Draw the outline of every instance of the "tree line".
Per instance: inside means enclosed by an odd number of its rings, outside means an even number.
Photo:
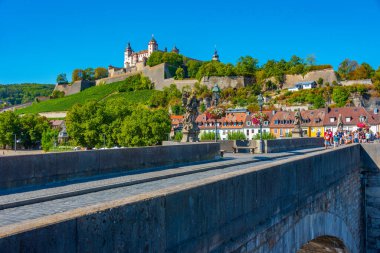
[[[90,68],[82,69],[74,69],[72,73],[72,82],[74,82],[80,80],[85,80],[90,81],[97,80],[99,79],[108,77],[108,71],[106,68],[102,67],[93,68],[89,67]],[[69,83],[67,77],[65,73],[62,73],[57,76],[56,81],[59,84],[67,84]]]
[[[49,96],[53,90],[55,86],[47,84],[11,84],[9,85],[0,85],[0,108],[5,107],[9,105],[15,105],[34,101],[36,97],[41,96]]]

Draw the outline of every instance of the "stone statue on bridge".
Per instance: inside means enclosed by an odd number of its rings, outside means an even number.
[[[199,100],[196,98],[196,94],[195,90],[193,90],[190,95],[188,92],[184,92],[182,98],[182,104],[185,108],[186,112],[184,116],[183,127],[182,131],[183,135],[181,142],[197,142],[199,141],[198,137],[200,130],[196,122],[196,119],[198,115]]]
[[[303,137],[303,131],[301,125],[302,121],[302,117],[300,112],[298,109],[295,113],[294,118],[294,128],[292,130],[292,137]]]
[[[342,132],[343,130],[343,121],[341,113],[340,115],[339,113],[337,125],[337,130],[338,132]]]

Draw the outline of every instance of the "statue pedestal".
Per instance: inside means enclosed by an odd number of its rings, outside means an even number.
[[[292,131],[292,137],[297,137],[295,138],[299,137],[303,137],[303,132],[302,128],[293,128]]]
[[[183,135],[181,142],[199,142],[199,137],[198,139],[199,132],[188,132],[182,131]]]

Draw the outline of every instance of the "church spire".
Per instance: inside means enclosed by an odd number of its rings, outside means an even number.
[[[218,61],[219,63],[219,57],[216,47],[215,48],[214,53],[212,57],[212,61]]]

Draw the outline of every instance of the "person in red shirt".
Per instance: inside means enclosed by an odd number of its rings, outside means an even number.
[[[325,145],[325,149],[327,149],[330,144],[331,136],[329,130],[327,130],[324,134],[324,138],[325,142],[324,140]]]

